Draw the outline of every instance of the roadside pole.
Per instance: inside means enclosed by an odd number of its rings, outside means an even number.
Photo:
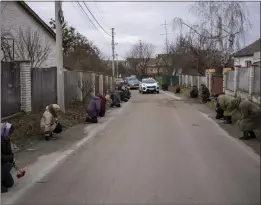
[[[118,79],[119,78],[118,69],[118,54],[116,54],[116,78]]]
[[[1,88],[2,90],[1,85],[2,71],[1,69],[3,69],[1,67],[1,62],[0,65],[0,72],[1,76],[0,81],[0,118],[2,123],[1,109],[1,93],[2,91]],[[1,9],[2,5],[2,2],[0,2],[0,10],[3,10]],[[0,25],[0,34],[1,32],[1,23]],[[1,39],[0,41],[0,49],[1,47]],[[2,14],[0,12],[0,18]],[[3,51],[0,51],[0,55],[2,52]],[[0,57],[2,58],[1,54]]]
[[[56,34],[56,55],[57,75],[57,104],[60,106],[61,110],[61,111],[65,112],[64,93],[64,80],[63,61],[63,56],[62,37],[62,25],[63,21],[62,2],[60,1],[55,1],[55,14]]]

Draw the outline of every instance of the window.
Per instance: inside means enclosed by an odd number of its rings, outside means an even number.
[[[250,61],[245,61],[245,64],[248,69],[251,65],[253,63]]]

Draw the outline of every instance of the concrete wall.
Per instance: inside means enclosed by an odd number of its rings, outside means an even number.
[[[248,92],[249,88],[249,68],[239,68],[239,90],[243,91]]]
[[[55,38],[35,19],[18,3],[14,1],[8,1],[3,2],[0,2],[1,4],[1,14],[0,19],[1,19],[0,23],[2,31],[6,31],[10,32],[12,36],[8,36],[6,37],[11,37],[13,36],[15,41],[17,42],[18,37],[17,39],[19,28],[26,32],[27,28],[31,28],[32,31],[38,31],[40,35],[42,45],[44,45],[48,42],[51,46],[51,51],[46,61],[44,61],[41,67],[54,67],[56,63],[55,62]],[[31,60],[29,59],[18,59],[16,55],[15,60]],[[3,55],[1,51],[1,60]],[[8,42],[11,44],[11,41]]]

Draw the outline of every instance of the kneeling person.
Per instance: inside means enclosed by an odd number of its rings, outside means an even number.
[[[88,116],[87,116],[85,121],[91,123],[98,123],[98,117],[100,113],[101,107],[101,101],[99,97],[97,96],[93,96],[92,99],[87,108],[87,112]]]
[[[56,104],[51,104],[47,106],[45,112],[44,112],[40,122],[40,127],[44,132],[45,136],[45,140],[47,141],[54,138],[53,135],[53,133],[61,133],[62,131],[62,126],[58,123],[58,119],[57,117],[60,110],[60,107]]]
[[[197,86],[194,85],[191,90],[190,93],[190,97],[193,98],[198,98],[198,90]]]

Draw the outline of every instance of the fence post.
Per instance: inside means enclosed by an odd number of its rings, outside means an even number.
[[[198,80],[197,83],[197,87],[199,91],[200,87],[201,77],[199,76],[197,76]]]
[[[78,72],[78,76],[77,89],[77,99],[78,101],[82,101],[83,99],[82,92],[80,88],[83,84],[83,72]]]
[[[225,90],[227,89],[227,71],[223,71],[223,91],[225,94]]]
[[[254,89],[254,85],[255,79],[254,80],[255,66],[253,65],[252,64],[249,70],[249,92],[251,100],[252,98],[252,97]]]
[[[212,95],[212,81],[213,73],[209,73],[209,87],[210,95]]]
[[[102,94],[103,94],[103,74],[100,74],[99,77],[99,93]]]
[[[105,76],[105,80],[106,90],[105,94],[108,94],[109,82],[109,76]]]
[[[237,66],[236,65],[234,72],[234,95],[236,98],[238,89],[239,85],[239,69],[238,71],[239,67]]]
[[[182,76],[183,75],[179,74],[179,85],[182,85]]]
[[[110,75],[109,80],[109,84],[110,92],[114,91],[113,90],[112,85],[112,77]]]
[[[96,73],[92,72],[94,73],[91,73],[91,86],[93,86],[93,90],[91,94],[94,95],[95,95],[95,88],[96,90],[95,85],[95,79]]]
[[[32,111],[31,98],[31,65],[30,61],[23,61],[21,62],[20,63],[20,78],[21,96],[21,110],[25,112],[30,112]]]

